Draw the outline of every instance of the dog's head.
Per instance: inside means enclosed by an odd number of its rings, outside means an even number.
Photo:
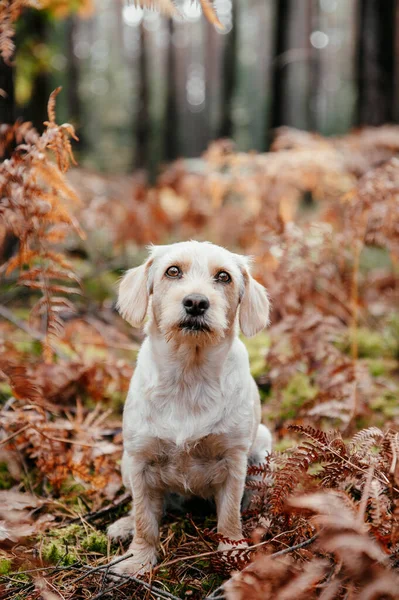
[[[223,248],[207,242],[190,241],[164,246],[151,246],[149,259],[142,265],[127,272],[121,282],[119,290],[118,308],[122,316],[135,327],[142,326],[148,310],[150,298],[152,297],[151,316],[158,329],[167,340],[175,339],[177,341],[192,340],[199,345],[216,344],[233,330],[238,314],[241,329],[245,336],[252,336],[267,326],[269,317],[269,301],[265,288],[250,276],[248,258],[230,252]]]

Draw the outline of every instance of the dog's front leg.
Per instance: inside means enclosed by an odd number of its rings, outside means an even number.
[[[234,450],[224,459],[228,461],[228,473],[224,482],[218,489],[215,496],[217,511],[217,529],[218,533],[225,537],[235,541],[242,540],[243,536],[242,532],[241,515],[241,501],[244,491],[247,466],[247,456],[245,452],[241,450]],[[219,545],[219,550],[229,550],[237,546],[222,541]],[[240,543],[238,547],[245,547],[246,543]]]
[[[150,570],[157,560],[157,549],[159,538],[159,523],[162,515],[163,505],[163,492],[149,485],[146,470],[146,463],[139,461],[134,461],[133,469],[130,476],[131,486],[133,491],[134,513],[134,536],[126,555],[133,554],[133,556],[118,564],[115,568],[116,572],[133,574],[144,573]]]

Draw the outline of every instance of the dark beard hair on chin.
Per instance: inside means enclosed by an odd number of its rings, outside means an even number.
[[[184,331],[189,332],[211,332],[210,327],[201,319],[187,319],[179,323],[179,328]]]

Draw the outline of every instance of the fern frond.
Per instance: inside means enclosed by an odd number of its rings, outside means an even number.
[[[56,103],[56,99],[62,88],[63,87],[59,86],[50,94],[49,100],[47,106],[47,111],[49,120],[51,124],[55,124],[56,118],[56,109],[55,111]]]
[[[2,359],[0,369],[5,375],[9,381],[15,397],[23,400],[27,399],[34,403],[42,399],[41,391],[35,380],[29,372],[28,374],[26,367],[20,364],[16,364],[10,360],[6,360]]]
[[[389,500],[385,493],[386,490],[378,480],[373,479],[371,483],[368,501],[368,507],[369,513],[373,527],[378,528],[380,527],[383,521],[387,519],[389,508]]]
[[[376,427],[369,427],[358,432],[354,435],[350,441],[349,446],[351,453],[355,453],[363,456],[369,453],[370,448],[375,445],[383,439],[384,435],[380,429]]]
[[[0,25],[0,53],[5,63],[9,64],[12,57],[14,53],[15,48],[15,44],[13,40],[15,33],[14,29],[10,23],[4,20]]]

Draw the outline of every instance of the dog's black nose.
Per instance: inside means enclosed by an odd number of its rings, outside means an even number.
[[[186,296],[183,300],[183,306],[185,307],[186,313],[192,316],[199,316],[204,314],[210,305],[209,300],[204,295],[200,294],[191,294]]]

